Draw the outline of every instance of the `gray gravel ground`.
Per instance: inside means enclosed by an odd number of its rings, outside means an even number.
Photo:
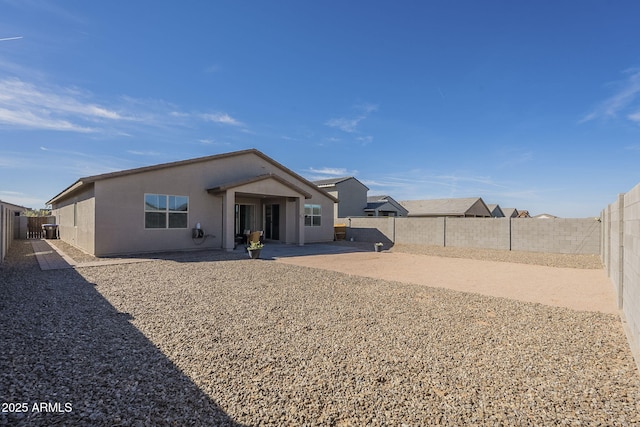
[[[577,311],[441,289],[377,280],[261,260],[249,260],[244,253],[201,252],[153,262],[40,272],[28,244],[16,241],[5,264],[0,267],[0,399],[4,402],[28,402],[29,412],[0,413],[0,425],[556,425],[640,425],[640,380],[618,316]],[[71,403],[71,413],[37,413],[31,409],[36,402]]]

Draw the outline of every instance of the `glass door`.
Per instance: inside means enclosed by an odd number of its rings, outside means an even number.
[[[270,204],[265,206],[265,238],[272,240],[279,240],[279,227],[280,223],[279,212],[279,204]]]

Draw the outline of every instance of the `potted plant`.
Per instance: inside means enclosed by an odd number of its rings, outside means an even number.
[[[256,242],[252,242],[247,246],[247,250],[251,259],[256,259],[260,258],[260,254],[262,249],[264,246],[261,242],[257,241]]]
[[[378,242],[374,244],[374,248],[375,252],[380,252],[382,250],[383,244],[382,242]]]

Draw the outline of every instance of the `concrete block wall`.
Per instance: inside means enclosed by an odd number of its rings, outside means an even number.
[[[624,195],[623,234],[622,277],[622,309],[626,317],[629,329],[636,346],[640,346],[640,184]]]
[[[391,243],[395,240],[394,231],[393,217],[352,217],[348,218],[339,218],[335,220],[335,224],[347,224],[346,238],[349,239],[353,238],[355,241]]]
[[[601,243],[601,226],[600,218],[564,218],[550,219],[516,218],[511,221],[511,250],[522,251],[574,254],[599,254]]]
[[[510,218],[446,218],[445,241],[445,246],[484,248],[509,250],[511,245],[510,228]]]
[[[624,196],[622,193],[615,202],[608,206],[603,215],[603,225],[604,233],[608,240],[604,243],[605,252],[601,257],[608,275],[616,288],[618,303],[618,307],[622,309],[622,300],[623,296],[622,291],[623,256],[624,250]]]
[[[440,246],[465,247],[542,252],[577,254],[599,254],[601,249],[601,222],[594,218],[563,219],[457,218],[381,217],[338,218],[335,222],[347,224],[347,237],[358,241],[429,245]]]
[[[626,322],[626,330],[632,349],[636,355],[640,354],[640,183],[626,194],[622,194],[602,211],[603,225],[603,243],[601,256],[607,273],[614,286],[616,293],[618,305]],[[640,359],[636,359],[639,364]]]
[[[444,246],[445,229],[445,218],[404,218],[395,218],[395,242],[399,244],[417,244],[439,246]]]

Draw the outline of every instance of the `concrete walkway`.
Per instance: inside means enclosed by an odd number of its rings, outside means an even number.
[[[33,250],[41,270],[55,270],[75,268],[90,267],[110,265],[125,264],[156,261],[154,259],[142,258],[125,258],[77,263],[71,258],[59,250],[54,246],[49,244],[46,240],[33,240],[32,243]]]
[[[34,253],[41,270],[53,270],[73,268],[74,261],[65,255],[58,252],[44,240],[32,240],[31,242]]]

